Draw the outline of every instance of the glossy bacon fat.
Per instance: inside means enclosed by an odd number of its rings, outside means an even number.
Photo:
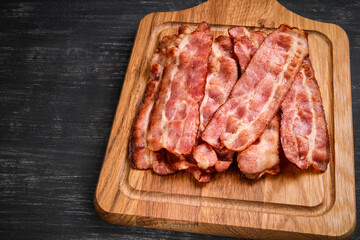
[[[276,114],[268,127],[260,137],[251,145],[243,151],[238,153],[237,158],[238,167],[245,177],[252,179],[257,179],[261,177],[264,173],[276,174],[280,171],[279,162],[280,164],[279,151],[279,138],[280,122],[280,118],[279,114]]]
[[[287,95],[281,106],[282,111],[281,128],[281,141],[284,152],[287,159],[298,166],[301,169],[305,169],[311,165],[316,169],[322,171],[326,171],[330,156],[328,132],[319,87],[315,78],[314,71],[310,61],[307,57],[304,61],[299,72],[296,77],[291,89]]]
[[[240,65],[241,73],[243,73],[247,67],[251,59],[257,50],[264,40],[266,36],[267,35],[263,32],[251,31],[246,28],[247,27],[240,26],[238,27],[234,27],[228,30],[229,35],[234,38],[234,52],[236,55]]]
[[[208,70],[204,98],[200,106],[200,120],[198,136],[200,136],[216,110],[227,100],[234,85],[238,79],[238,69],[233,50],[233,43],[230,37],[224,36],[220,36],[212,43],[212,51],[209,60]],[[217,154],[215,150],[206,143],[202,143],[202,144],[195,146],[193,152],[193,156],[200,168],[205,170],[217,164],[216,170],[225,171],[225,166],[230,166],[232,160],[233,154],[229,153]],[[230,161],[230,163],[216,163],[219,161]]]
[[[148,127],[150,120],[150,115],[154,105],[156,97],[158,93],[160,83],[165,65],[167,48],[169,45],[174,43],[175,38],[164,37],[155,51],[150,62],[150,69],[149,80],[142,104],[138,113],[137,119],[133,128],[132,138],[130,142],[130,148],[132,153],[134,166],[139,169],[144,169],[153,168],[153,171],[161,175],[175,173],[166,163],[162,152],[155,152],[148,149],[146,140]]]
[[[280,164],[279,151],[279,129],[280,117],[277,113],[262,135],[252,144],[244,150],[238,153],[237,157],[237,161],[239,169],[246,178],[251,179],[257,179],[266,173],[276,174],[280,171],[279,162]],[[234,39],[234,51],[238,59],[242,72],[246,69],[251,59],[267,35],[263,32],[252,31],[242,27],[235,27],[230,29],[229,28],[229,33]]]
[[[147,134],[152,110],[156,100],[158,98],[159,88],[166,62],[166,54],[168,49],[172,49],[180,44],[184,36],[192,32],[191,28],[182,25],[179,30],[179,34],[171,37],[164,37],[155,51],[150,62],[150,67],[149,82],[144,97],[143,102],[140,108],[137,119],[134,125],[132,137],[130,143],[130,147],[134,166],[138,169],[147,169],[151,168],[156,173],[160,175],[165,175],[172,174],[178,171],[185,170],[191,174],[200,182],[209,182],[211,178],[211,174],[202,171],[194,164],[189,162],[183,157],[178,157],[164,150],[156,151],[152,151],[147,148]],[[203,24],[202,27],[206,27]]]
[[[234,87],[228,100],[217,111],[203,133],[201,138],[215,148],[222,148],[224,145],[228,150],[241,151],[253,143],[264,131],[279,108],[281,103],[289,90],[302,63],[305,57],[308,53],[307,38],[307,34],[303,31],[295,28],[291,28],[286,25],[281,25],[278,29],[271,33],[264,41],[254,55],[244,73]]]
[[[234,85],[238,79],[238,70],[237,65],[233,51],[234,46],[230,37],[225,36],[217,37],[212,45],[212,51],[209,60],[208,71],[205,90],[204,98],[201,104],[200,109],[200,121],[199,132],[202,133],[206,126],[217,109],[227,100]]]
[[[199,107],[204,95],[209,55],[210,55],[212,42],[212,35],[208,34],[209,26],[205,23],[201,23],[195,31],[189,34],[185,33],[180,34],[181,39],[178,45],[168,48],[166,62],[166,66],[164,71],[158,98],[155,105],[150,124],[147,136],[147,147],[152,151],[158,151],[164,148],[178,156],[190,154],[195,143],[198,131],[199,123]]]

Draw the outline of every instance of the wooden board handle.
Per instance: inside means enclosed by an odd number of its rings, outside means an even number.
[[[160,14],[163,19],[168,19],[169,21],[188,22],[189,20],[192,22],[198,22],[205,21],[210,24],[233,25],[240,25],[260,27],[275,28],[284,23],[301,28],[302,28],[310,22],[317,22],[303,17],[297,14],[292,12],[284,7],[277,0],[209,0],[192,8],[183,10],[182,11],[161,13],[155,13],[155,15]]]

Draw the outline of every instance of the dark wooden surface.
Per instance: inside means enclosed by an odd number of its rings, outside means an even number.
[[[139,20],[148,13],[158,11],[175,11],[191,7],[204,2],[204,0],[168,1],[155,0],[143,1],[117,0],[119,1],[75,1],[14,1],[0,3],[0,239],[7,239],[226,239],[221,237],[109,225],[99,218],[93,206],[94,193],[106,146]],[[290,0],[278,1],[292,11],[310,19],[334,23],[346,29],[350,42],[355,160],[357,208],[360,207],[360,64],[360,1]],[[360,239],[360,227],[357,227],[353,239]]]

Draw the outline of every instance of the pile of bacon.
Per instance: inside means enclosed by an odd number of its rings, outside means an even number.
[[[271,33],[250,30],[244,27],[235,27],[228,30],[229,36],[219,36],[213,41],[209,26],[203,21],[196,29],[186,26],[180,26],[178,34],[164,37],[152,56],[148,86],[137,116],[130,140],[130,151],[134,167],[138,169],[152,169],[156,174],[167,175],[182,170],[189,172],[200,182],[209,182],[213,173],[226,171],[235,159],[242,175],[250,179],[259,179],[264,173],[278,174],[280,161],[279,152],[280,138],[283,151],[287,159],[301,169],[306,169],[311,166],[320,171],[325,171],[329,161],[329,140],[326,121],[319,89],[308,54],[307,34],[302,30],[283,25]]]

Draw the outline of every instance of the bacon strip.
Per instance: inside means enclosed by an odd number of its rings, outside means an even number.
[[[210,181],[211,179],[211,173],[205,172],[200,170],[198,166],[195,164],[190,162],[188,158],[184,156],[179,157],[169,152],[167,152],[167,157],[166,155],[168,165],[175,171],[179,171],[184,170],[188,172],[192,175],[193,175],[196,180],[201,183],[206,183]]]
[[[132,154],[133,165],[139,169],[147,169],[152,168],[155,173],[162,175],[170,174],[174,172],[166,163],[162,152],[155,152],[148,149],[146,140],[147,132],[150,120],[150,115],[154,105],[156,97],[158,93],[161,80],[165,64],[167,47],[174,42],[174,38],[164,37],[155,51],[150,62],[150,71],[149,80],[145,94],[133,129],[132,138],[130,142],[130,147]]]
[[[199,132],[202,133],[209,122],[211,118],[217,109],[227,100],[234,85],[238,79],[238,69],[233,50],[234,46],[230,37],[224,36],[220,36],[215,39],[212,45],[212,51],[209,59],[208,72],[206,82],[205,92],[203,100],[200,107],[200,117]]]
[[[267,35],[263,32],[257,31],[249,31],[246,27],[240,26],[238,27],[233,27],[228,30],[229,35],[234,38],[234,52],[236,55],[240,65],[241,73],[243,73],[247,67],[251,59],[257,50],[264,40]]]
[[[183,34],[178,45],[168,49],[166,63],[158,99],[155,106],[151,119],[150,127],[147,136],[147,140],[148,148],[153,151],[158,151],[164,148],[178,156],[190,154],[195,143],[199,125],[199,106],[204,96],[204,91],[206,80],[208,61],[211,49],[212,39],[212,35],[208,34],[209,26],[203,22],[198,27],[195,31],[189,34]]]
[[[148,86],[144,96],[143,103],[140,108],[137,119],[134,126],[130,147],[134,166],[139,169],[145,169],[152,168],[154,172],[160,175],[169,175],[181,170],[185,170],[191,174],[200,182],[209,182],[211,178],[211,174],[203,172],[194,164],[189,162],[183,157],[177,157],[164,150],[156,151],[152,151],[147,148],[146,138],[150,120],[151,113],[159,92],[159,88],[165,64],[167,49],[171,49],[178,46],[185,34],[191,33],[192,29],[187,26],[181,26],[179,30],[179,35],[175,35],[171,37],[164,37],[155,51],[152,58],[150,66],[150,74]]]
[[[238,153],[237,157],[237,161],[239,169],[246,178],[253,179],[258,179],[266,173],[275,174],[279,173],[280,169],[279,165],[280,161],[278,149],[279,149],[279,128],[280,118],[277,113],[262,135],[252,144],[244,150]],[[229,35],[234,38],[234,51],[238,59],[242,72],[246,69],[251,59],[264,40],[267,34],[263,32],[251,31],[242,26],[240,27],[236,27],[229,29]]]
[[[306,169],[311,166],[320,171],[325,171],[327,167],[330,158],[329,139],[319,86],[318,86],[310,60],[306,58],[303,63],[299,72],[296,77],[291,89],[287,95],[281,106],[282,111],[281,128],[281,142],[286,158],[301,169]]]
[[[200,120],[198,137],[200,137],[207,124],[208,124],[216,110],[226,101],[230,94],[231,90],[238,79],[238,70],[237,65],[233,51],[233,43],[230,37],[224,36],[220,36],[212,43],[212,51],[209,59],[208,72],[206,82],[204,98],[200,106]],[[214,170],[224,171],[226,170],[225,166],[229,167],[232,161],[233,154],[227,153],[218,154],[212,147],[205,143],[203,143],[194,147],[193,156],[200,168],[205,170],[211,168],[216,164],[218,166]],[[216,163],[219,161],[227,161],[227,163]]]
[[[237,158],[238,167],[245,177],[252,179],[257,179],[266,173],[277,174],[280,170],[279,165],[280,161],[279,154],[279,141],[280,117],[277,113],[272,120],[269,126],[259,138],[251,145],[243,151],[238,153]]]
[[[228,100],[219,108],[206,128],[202,135],[202,139],[214,147],[219,148],[224,146],[228,149],[235,151],[241,151],[253,143],[263,132],[271,120],[278,110],[290,87],[305,57],[308,53],[307,40],[307,34],[303,31],[295,28],[291,28],[286,25],[281,25],[278,29],[270,34],[264,41],[254,55],[244,73],[234,87]]]

